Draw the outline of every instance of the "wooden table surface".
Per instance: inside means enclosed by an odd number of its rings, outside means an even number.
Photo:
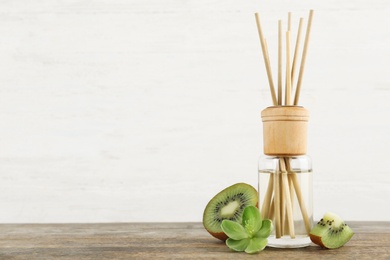
[[[190,259],[253,259],[258,256],[264,259],[278,259],[285,257],[292,259],[390,259],[390,222],[348,222],[355,232],[354,238],[342,248],[334,250],[326,250],[314,245],[299,249],[282,249],[268,248],[254,256],[230,251],[223,243],[210,236],[204,229],[201,223],[119,223],[97,224],[0,224],[0,259],[55,259],[59,258],[66,259]]]

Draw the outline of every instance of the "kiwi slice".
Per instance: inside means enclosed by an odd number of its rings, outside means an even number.
[[[344,222],[339,216],[333,213],[329,212],[324,215],[324,216],[312,229],[310,233],[310,237],[313,243],[325,248],[332,249],[338,248],[342,246],[350,240],[354,233],[350,227],[346,224]]]
[[[222,231],[221,226],[222,221],[226,219],[234,221],[241,223],[242,218],[242,214],[246,206],[257,206],[258,198],[258,194],[255,188],[250,185],[243,183],[238,183],[233,185],[226,188],[214,196],[207,205],[204,211],[203,218],[203,224],[206,230],[213,236],[219,239],[224,241],[228,238],[226,234]]]

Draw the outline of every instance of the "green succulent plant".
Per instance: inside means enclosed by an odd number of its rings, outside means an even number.
[[[253,206],[249,206],[244,209],[242,217],[242,224],[234,221],[228,220],[222,220],[221,227],[224,233],[229,237],[226,241],[226,245],[231,249],[235,251],[244,251],[250,254],[256,253],[264,249],[268,242],[268,238],[273,228],[272,221],[268,219],[263,220],[258,209]]]

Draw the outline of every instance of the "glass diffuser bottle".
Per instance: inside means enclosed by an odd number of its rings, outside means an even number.
[[[267,218],[273,220],[274,230],[268,240],[268,246],[274,247],[289,248],[304,247],[310,245],[309,233],[313,223],[312,175],[312,165],[310,157],[306,155],[307,139],[307,126],[309,115],[308,110],[298,106],[274,106],[267,108],[261,112],[263,124],[264,155],[259,160],[258,170],[259,178],[259,208],[263,218]]]

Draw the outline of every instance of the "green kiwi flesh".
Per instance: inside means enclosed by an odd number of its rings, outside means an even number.
[[[203,224],[206,230],[213,236],[224,241],[228,238],[221,229],[221,225],[222,221],[226,219],[234,221],[241,223],[243,210],[248,206],[257,206],[258,198],[258,194],[255,188],[248,184],[242,183],[238,183],[233,185],[226,188],[214,196],[207,205],[204,211],[203,218]]]
[[[342,246],[350,240],[354,233],[350,227],[346,224],[344,222],[339,216],[333,213],[329,212],[324,215],[324,216],[312,229],[310,233],[310,237],[313,243],[317,244],[324,248],[333,249],[338,248]]]

